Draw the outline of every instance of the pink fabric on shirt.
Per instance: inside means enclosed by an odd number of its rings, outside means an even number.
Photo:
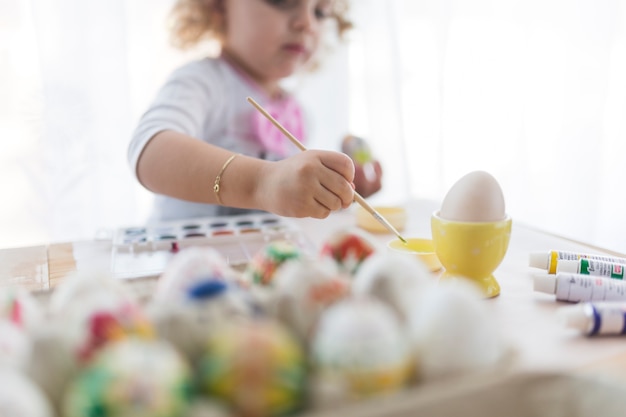
[[[268,151],[283,157],[293,154],[293,148],[295,145],[275,126],[264,115],[257,111],[252,113],[252,129],[255,137],[264,147]],[[302,111],[296,100],[289,96],[282,99],[269,102],[263,106],[267,112],[273,116],[278,122],[294,136],[304,142],[303,132],[304,134]]]

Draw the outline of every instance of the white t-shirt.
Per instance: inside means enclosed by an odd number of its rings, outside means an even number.
[[[277,160],[285,156],[273,152],[259,140],[258,128],[255,130],[255,117],[258,123],[259,112],[245,100],[249,95],[263,106],[271,106],[272,102],[258,87],[254,82],[223,58],[206,58],[188,64],[174,71],[159,92],[148,110],[143,114],[131,140],[128,150],[128,160],[135,177],[137,176],[137,163],[140,155],[147,143],[158,133],[165,130],[176,131],[235,152],[264,159]],[[156,194],[151,221],[162,221],[187,218],[244,213],[251,211],[200,203],[196,203]],[[214,178],[205,178],[207,193],[212,193]],[[298,150],[294,147],[287,152],[293,154]],[[287,95],[287,99],[293,101],[293,97]],[[233,171],[228,175],[237,175]],[[278,115],[272,114],[279,119]]]

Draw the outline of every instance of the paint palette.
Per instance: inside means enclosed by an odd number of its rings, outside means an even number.
[[[173,255],[179,250],[189,246],[210,246],[222,254],[230,266],[237,268],[243,268],[255,254],[269,242],[280,240],[287,240],[297,245],[306,253],[313,253],[314,246],[292,220],[267,213],[260,214],[199,218],[182,221],[161,223],[138,227],[121,228],[117,230],[113,240],[112,263],[112,273],[116,278],[127,279],[159,276]]]

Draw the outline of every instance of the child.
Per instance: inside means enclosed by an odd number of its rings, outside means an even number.
[[[174,37],[182,47],[193,45],[206,38],[218,39],[222,47],[219,58],[207,58],[187,64],[172,74],[140,121],[130,144],[128,155],[131,167],[142,185],[156,194],[154,221],[206,216],[238,214],[254,209],[272,212],[282,216],[325,218],[332,211],[350,206],[354,196],[355,165],[344,153],[320,150],[300,151],[245,100],[250,95],[297,137],[304,141],[302,113],[294,98],[280,87],[281,80],[312,64],[324,30],[334,22],[340,36],[351,25],[344,17],[346,6],[341,0],[179,0],[174,8]]]

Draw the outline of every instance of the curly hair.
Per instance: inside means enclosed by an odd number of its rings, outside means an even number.
[[[220,23],[216,11],[219,0],[177,0],[170,14],[171,24],[171,39],[174,46],[181,49],[187,49],[195,46],[199,43],[206,40],[216,40],[220,41],[222,35]],[[336,22],[337,33],[340,39],[354,25],[348,20],[347,15],[349,7],[348,0],[335,0],[333,3],[333,9],[331,17]]]

